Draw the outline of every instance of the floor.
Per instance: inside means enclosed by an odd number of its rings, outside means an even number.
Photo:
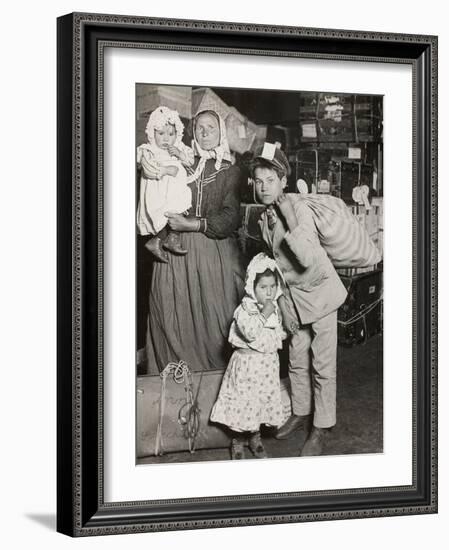
[[[332,455],[372,453],[383,452],[383,372],[382,368],[383,348],[381,335],[372,336],[365,344],[360,344],[350,348],[339,346],[338,355],[337,398],[337,424],[328,435],[323,454]],[[139,459],[138,464],[192,462],[230,459],[229,449],[196,450],[192,455],[188,452],[169,453],[163,456]],[[305,439],[305,432],[298,432],[293,438],[286,440],[276,440],[268,430],[263,433],[265,447],[269,457],[281,457],[298,456]],[[252,456],[247,449],[248,458]]]

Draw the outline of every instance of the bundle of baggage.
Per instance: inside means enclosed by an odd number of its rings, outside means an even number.
[[[303,201],[311,210],[321,243],[333,264],[337,268],[369,267],[378,264],[382,259],[380,252],[371,238],[366,228],[359,222],[357,218],[348,208],[344,201],[334,196],[315,194],[303,195],[291,195],[293,201]]]
[[[138,376],[137,381],[137,431],[136,449],[138,458],[161,455],[172,452],[194,452],[201,449],[210,449],[229,448],[230,436],[226,429],[209,421],[210,413],[218,395],[224,371],[220,370],[202,371],[192,371],[184,361],[169,363],[159,376],[152,375]],[[291,415],[289,380],[285,377],[281,382],[281,396],[283,407],[284,421]]]

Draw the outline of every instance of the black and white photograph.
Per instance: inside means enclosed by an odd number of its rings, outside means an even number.
[[[152,464],[382,453],[384,449],[383,418],[383,96],[325,90],[302,91],[174,85],[140,82],[135,89],[136,201],[136,465]]]
[[[388,550],[398,540],[405,550],[440,549],[447,538],[449,515],[449,444],[443,419],[449,417],[449,339],[445,338],[449,300],[448,214],[449,186],[444,184],[449,112],[449,35],[443,2],[409,3],[347,1],[247,3],[240,0],[151,2],[140,0],[79,3],[62,0],[57,3],[7,3],[2,32],[2,261],[2,538],[4,549],[95,550],[173,548],[181,550],[272,550],[285,544],[307,549]]]

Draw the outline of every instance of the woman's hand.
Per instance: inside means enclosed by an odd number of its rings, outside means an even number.
[[[170,175],[168,176],[176,177],[178,173],[179,169],[178,167],[174,166],[162,166],[160,169],[160,171],[161,177],[165,175]]]
[[[168,224],[172,230],[176,231],[185,232],[193,232],[198,230],[198,220],[195,218],[188,218],[181,214],[166,212],[165,215],[168,220]]]
[[[161,173],[159,164],[155,161],[146,159],[143,154],[141,160],[141,165],[144,177],[147,179],[161,179]]]
[[[292,231],[298,226],[298,222],[294,208],[291,202],[286,194],[281,194],[275,202],[275,204],[281,213],[285,220],[290,231]]]

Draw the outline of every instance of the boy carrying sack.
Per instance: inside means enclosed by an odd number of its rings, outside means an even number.
[[[256,154],[252,167],[252,175],[258,200],[267,207],[259,222],[263,238],[281,271],[288,290],[279,302],[286,326],[291,335],[289,350],[289,374],[292,396],[292,416],[277,430],[277,439],[287,439],[312,421],[312,428],[300,453],[302,457],[322,454],[324,440],[328,431],[336,422],[336,367],[337,345],[337,311],[346,299],[347,292],[321,243],[311,210],[304,201],[296,200],[297,194],[283,194],[291,168],[284,153],[274,145],[266,143]]]

